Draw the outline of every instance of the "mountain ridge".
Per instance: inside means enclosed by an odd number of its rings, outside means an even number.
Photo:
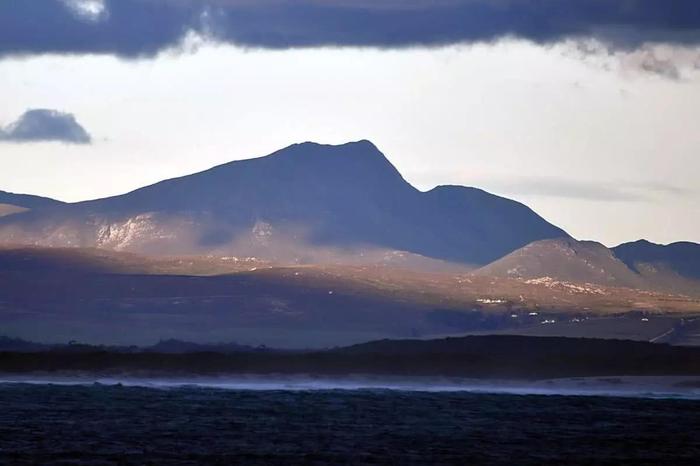
[[[270,254],[272,259],[299,260],[319,249],[404,251],[436,259],[468,264],[485,264],[537,239],[570,237],[565,231],[549,223],[525,205],[475,188],[442,186],[423,192],[410,185],[384,155],[368,140],[338,145],[323,145],[309,142],[292,145],[263,157],[229,162],[198,173],[162,181],[118,196],[58,206],[47,212],[17,214],[10,220],[0,220],[0,242],[25,242],[41,246],[103,247],[129,251],[177,254],[190,253],[241,253]]]
[[[51,198],[28,194],[23,194],[4,191],[0,190],[0,204],[12,205],[29,209],[41,208],[46,207],[61,205],[66,203]]]

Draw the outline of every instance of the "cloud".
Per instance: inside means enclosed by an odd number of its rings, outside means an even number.
[[[14,122],[0,129],[0,142],[35,142],[54,141],[73,144],[88,144],[92,141],[90,134],[80,125],[72,114],[46,109],[32,109],[27,111]]]
[[[587,39],[589,40],[575,40],[565,41],[562,50],[564,54],[600,66],[605,69],[617,69],[624,74],[637,73],[643,73],[673,80],[681,80],[685,73],[700,70],[700,46],[686,44],[676,45],[665,43],[644,43],[635,48],[615,49],[597,40]]]
[[[551,44],[571,40],[594,40],[614,50],[634,50],[649,44],[672,44],[694,47],[700,45],[700,4],[696,0],[403,0],[104,0],[34,0],[0,2],[0,55],[56,53],[99,53],[130,57],[151,56],[165,49],[179,46],[188,35],[195,34],[212,41],[236,44],[241,46],[280,49],[295,47],[356,46],[391,48],[489,42],[508,37],[520,38],[542,44]],[[646,60],[641,65],[665,75],[675,75],[667,64]]]
[[[89,21],[97,21],[104,20],[108,13],[105,2],[102,0],[61,0],[67,8],[71,10],[75,14],[77,18]]]
[[[687,189],[667,184],[652,182],[647,183],[637,182],[606,182],[588,181],[543,177],[525,177],[512,180],[493,181],[486,183],[490,188],[505,194],[532,197],[553,197],[593,201],[622,202],[644,202],[653,201],[662,196],[684,197],[691,194]]]

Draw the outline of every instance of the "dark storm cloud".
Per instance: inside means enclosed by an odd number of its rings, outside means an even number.
[[[494,41],[504,37],[515,37],[545,44],[554,43],[567,39],[597,39],[614,48],[627,49],[646,43],[666,43],[692,45],[700,43],[700,0],[416,0],[358,0],[94,0],[0,1],[0,55],[52,53],[105,53],[128,57],[152,55],[165,48],[177,46],[190,31],[214,40],[252,47],[274,48],[331,46],[410,47]]]
[[[87,144],[91,143],[91,137],[86,131],[76,120],[72,114],[46,109],[33,109],[27,111],[16,121],[0,129],[0,142],[16,142],[20,143],[53,141],[74,144]]]

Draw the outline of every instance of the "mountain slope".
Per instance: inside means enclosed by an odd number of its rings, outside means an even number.
[[[28,209],[15,205],[11,204],[6,204],[0,203],[0,217],[1,217],[18,213],[25,212],[30,209]]]
[[[310,143],[296,144],[264,157],[228,163],[197,174],[165,181],[119,196],[57,207],[47,211],[18,214],[0,222],[0,242],[23,242],[37,245],[99,247],[149,253],[223,253],[259,256],[275,260],[312,260],[319,254],[355,254],[359,251],[398,250],[444,260],[469,264],[485,264],[535,240],[568,236],[564,231],[548,223],[524,205],[473,188],[439,187],[427,192],[420,192],[404,180],[396,169],[373,144],[366,140],[337,146]]]

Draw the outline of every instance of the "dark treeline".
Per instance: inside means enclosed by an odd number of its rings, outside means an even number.
[[[122,352],[85,347],[80,352],[64,348],[40,352],[0,351],[0,372],[18,374],[36,372],[76,372],[96,374],[168,375],[267,374],[303,374],[334,375],[363,374],[522,378],[527,379],[561,377],[621,375],[700,375],[700,348],[672,346],[633,341],[509,336],[474,336],[436,340],[385,340],[331,350],[290,352],[269,350],[262,351],[221,352],[203,351],[179,353],[165,353],[148,351]]]

